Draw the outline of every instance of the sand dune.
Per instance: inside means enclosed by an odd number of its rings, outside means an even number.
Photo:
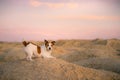
[[[56,60],[50,59],[36,59],[32,62],[26,61],[25,58],[25,53],[23,50],[23,45],[20,43],[15,43],[17,42],[12,43],[8,42],[0,42],[0,80],[11,80],[9,79],[16,80],[34,80],[32,79],[37,80],[39,79],[44,80],[120,80],[120,40],[115,39],[105,40],[100,39],[96,39],[94,40],[58,40],[55,47],[54,45],[54,48],[53,55],[58,58]],[[40,42],[32,41],[36,44],[42,44],[42,42]],[[22,76],[27,75],[24,77]]]
[[[69,63],[62,60],[56,59],[57,60],[53,59],[35,59],[34,61],[30,62],[29,62],[25,60],[21,60],[10,62],[8,62],[0,66],[0,80],[116,80],[120,79],[120,76],[117,74],[105,71],[100,71],[88,68],[85,68],[81,66],[78,66],[74,64]]]
[[[92,68],[96,69],[109,71],[114,72],[120,74],[120,60],[116,59],[106,58],[88,58],[90,59],[82,60],[81,60],[74,62],[73,63],[86,67]]]

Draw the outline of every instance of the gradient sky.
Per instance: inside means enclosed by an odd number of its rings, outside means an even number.
[[[28,40],[39,40],[50,39],[54,40],[59,39],[91,39],[100,38],[105,39],[116,38],[120,39],[120,0],[0,0],[0,41],[22,41],[23,39]]]

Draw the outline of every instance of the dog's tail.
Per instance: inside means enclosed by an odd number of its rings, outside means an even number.
[[[30,42],[23,41],[22,44],[26,47],[29,43]]]

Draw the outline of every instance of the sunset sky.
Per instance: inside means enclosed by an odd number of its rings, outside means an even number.
[[[105,39],[117,38],[120,39],[120,0],[0,0],[0,41],[15,41],[30,40],[39,40],[50,39],[54,40],[63,39],[94,39],[98,38]]]

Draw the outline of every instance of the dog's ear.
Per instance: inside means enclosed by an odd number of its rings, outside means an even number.
[[[48,41],[46,40],[43,41],[46,43],[48,43]]]
[[[56,42],[54,41],[50,42],[54,45]]]

